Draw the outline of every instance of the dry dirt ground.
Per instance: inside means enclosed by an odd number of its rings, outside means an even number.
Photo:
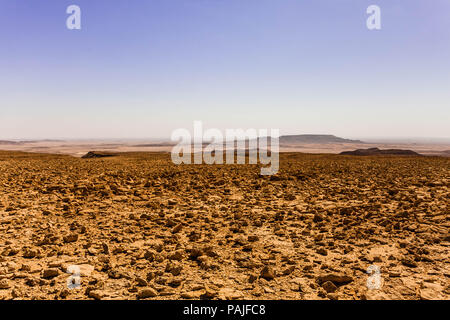
[[[82,159],[69,156],[0,151],[0,299],[367,299],[450,299],[449,236],[450,217],[449,209],[450,157],[365,157],[330,155],[280,154],[281,168],[276,176],[260,176],[258,165],[173,165],[167,153],[132,153],[110,158]],[[379,267],[381,273],[370,276],[370,281],[379,276],[380,289],[369,289],[367,269],[372,265]],[[77,287],[69,290],[67,281]]]

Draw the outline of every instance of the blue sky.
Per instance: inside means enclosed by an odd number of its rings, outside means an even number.
[[[346,137],[450,137],[450,1],[446,0],[214,0],[149,0],[145,1],[63,0],[0,0],[0,139],[15,138],[125,138],[168,137],[174,129],[182,127],[190,129],[194,120],[202,120],[205,128],[279,128],[282,134],[328,133]],[[366,9],[371,3],[381,7],[382,30],[371,31],[366,28]],[[66,29],[66,8],[73,3],[81,7],[82,30]]]

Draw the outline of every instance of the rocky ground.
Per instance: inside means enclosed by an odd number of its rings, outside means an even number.
[[[449,205],[450,159],[435,157],[365,157],[330,155],[281,154],[281,171],[275,176],[260,176],[257,165],[173,165],[168,154],[125,154],[109,158],[83,159],[59,155],[44,155],[0,151],[0,299],[397,299],[450,299],[449,236],[450,224]],[[379,268],[380,289],[369,289],[366,281],[376,285],[377,274],[367,274],[369,266],[373,271]]]

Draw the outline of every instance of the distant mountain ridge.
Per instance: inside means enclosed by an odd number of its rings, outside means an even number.
[[[300,135],[286,135],[280,136],[279,141],[280,144],[288,145],[307,144],[345,143],[359,143],[361,144],[366,143],[360,140],[355,140],[347,139],[328,134],[302,134]],[[172,146],[178,144],[173,142],[163,142],[159,143],[139,144],[133,146],[137,147],[155,147]],[[209,145],[212,141],[204,141],[203,146]],[[248,138],[240,140],[240,141],[244,140],[248,142]],[[260,137],[258,140],[265,139]],[[195,143],[192,139],[191,144]],[[275,138],[271,138],[272,142]]]
[[[46,142],[64,142],[64,140],[48,139],[45,139],[41,140],[22,140],[18,141],[6,140],[0,140],[0,145],[20,145],[33,143]]]
[[[16,145],[21,143],[14,141],[12,141],[4,140],[0,140],[0,145]]]
[[[347,139],[338,137],[334,135],[326,134],[303,134],[299,135],[286,135],[280,136],[280,144],[290,144],[311,143],[364,143],[364,141]]]

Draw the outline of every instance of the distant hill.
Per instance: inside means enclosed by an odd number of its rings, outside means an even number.
[[[48,142],[64,142],[64,140],[54,139],[42,139],[40,140],[25,140],[18,142],[21,143],[31,143]]]
[[[381,155],[402,155],[417,156],[421,155],[416,152],[411,150],[393,149],[387,149],[383,150],[376,148],[371,148],[367,149],[359,149],[352,151],[346,151],[339,153],[342,155],[353,155],[362,156]]]
[[[64,142],[64,140],[46,139],[42,139],[44,140],[24,140],[18,141],[4,140],[0,140],[0,145],[20,145],[33,143],[44,142]]]
[[[14,141],[0,140],[0,145],[16,145],[21,143]]]
[[[112,157],[116,155],[116,154],[108,152],[96,151],[89,151],[89,152],[81,157],[81,158],[86,159],[99,158]]]
[[[332,135],[305,134],[300,135],[285,135],[280,137],[280,144],[297,144],[308,143],[312,144],[329,143],[365,143],[359,140],[354,140],[342,138]]]

